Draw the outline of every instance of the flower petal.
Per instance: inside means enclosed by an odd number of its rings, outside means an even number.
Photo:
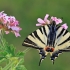
[[[54,17],[53,16],[51,17],[52,21],[55,21],[57,25],[58,24],[63,22],[62,21],[60,18]]]
[[[44,20],[43,20],[40,18],[39,18],[36,20],[40,23],[45,23]]]
[[[48,20],[45,22],[48,24],[50,24],[50,21]]]
[[[48,16],[49,18],[49,14],[46,14],[45,18],[44,16],[44,20],[46,23]]]
[[[23,29],[19,28],[21,27],[11,26],[13,27],[9,27],[14,31],[18,31],[18,32]]]
[[[66,23],[62,25],[61,26],[65,29],[69,28],[68,27]]]
[[[43,25],[39,23],[37,24],[35,25],[37,26],[41,26]]]
[[[58,20],[57,19],[57,17],[53,17],[52,15],[51,19],[54,21]]]
[[[60,24],[61,22],[62,24],[62,20],[60,19],[58,19]]]
[[[20,36],[20,34],[16,32],[14,32],[14,33],[16,37]]]

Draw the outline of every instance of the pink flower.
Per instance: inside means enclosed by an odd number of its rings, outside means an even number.
[[[2,24],[7,23],[6,16],[7,18],[7,14],[3,13],[5,11],[1,11],[3,12],[0,12],[0,22],[4,23]]]
[[[9,32],[13,32],[14,33],[16,37],[20,36],[19,31],[22,30],[18,25],[19,25],[19,23],[14,16],[6,16],[8,15],[4,13],[4,11],[0,12],[0,20],[1,24],[0,25],[0,29],[4,29],[6,34],[9,34]]]
[[[11,26],[15,26],[19,25],[18,21],[16,20],[14,16],[10,16],[9,18],[8,16],[8,22],[10,25]]]
[[[53,16],[51,17],[52,21],[55,21],[57,25],[58,24],[63,22],[62,21],[60,18],[54,17]]]
[[[43,18],[45,19],[43,20],[40,18],[37,19],[38,23],[38,24],[35,25],[38,26],[42,26],[48,24],[50,24],[50,21],[48,20],[49,14],[45,14],[47,15]]]
[[[65,29],[69,28],[68,27],[66,23],[60,26],[63,27]]]
[[[9,31],[8,30],[4,32],[7,34],[9,34],[9,32],[10,32],[14,33],[16,37],[20,36],[19,31],[22,30],[20,27],[15,27],[15,26],[10,28],[13,30]]]
[[[4,13],[4,11],[3,11],[1,12],[0,13],[0,18],[7,16],[8,15]]]

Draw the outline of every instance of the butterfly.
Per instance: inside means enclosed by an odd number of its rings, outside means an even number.
[[[47,24],[43,26],[42,26],[27,36],[25,40],[23,41],[22,45],[28,47],[34,48],[39,50],[39,54],[41,55],[39,63],[39,67],[43,59],[44,60],[45,59],[48,53],[50,53],[50,58],[52,61],[54,65],[55,58],[56,59],[60,53],[65,52],[69,52],[70,50],[70,34],[67,30],[63,28],[59,25],[58,24],[57,26],[55,21],[52,21],[51,24]]]

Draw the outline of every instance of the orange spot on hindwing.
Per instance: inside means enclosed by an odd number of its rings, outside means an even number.
[[[44,50],[48,52],[53,52],[54,50],[54,48],[52,47],[45,47]]]

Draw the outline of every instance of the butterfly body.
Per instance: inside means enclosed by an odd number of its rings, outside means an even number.
[[[39,66],[41,62],[44,58],[45,60],[45,56],[46,57],[48,53],[50,53],[50,57],[54,64],[54,61],[57,56],[58,58],[59,53],[61,53],[68,50],[69,51],[67,48],[70,46],[70,33],[66,30],[60,26],[56,25],[55,22],[52,22],[51,25],[46,25],[41,27],[27,36],[22,45],[27,47],[31,47],[39,50],[39,53],[41,56],[39,64]]]
[[[49,33],[47,39],[48,37],[47,41],[48,39],[47,44],[49,46],[55,47],[54,46],[54,45],[56,37],[56,25],[54,21],[50,26],[49,24]]]

